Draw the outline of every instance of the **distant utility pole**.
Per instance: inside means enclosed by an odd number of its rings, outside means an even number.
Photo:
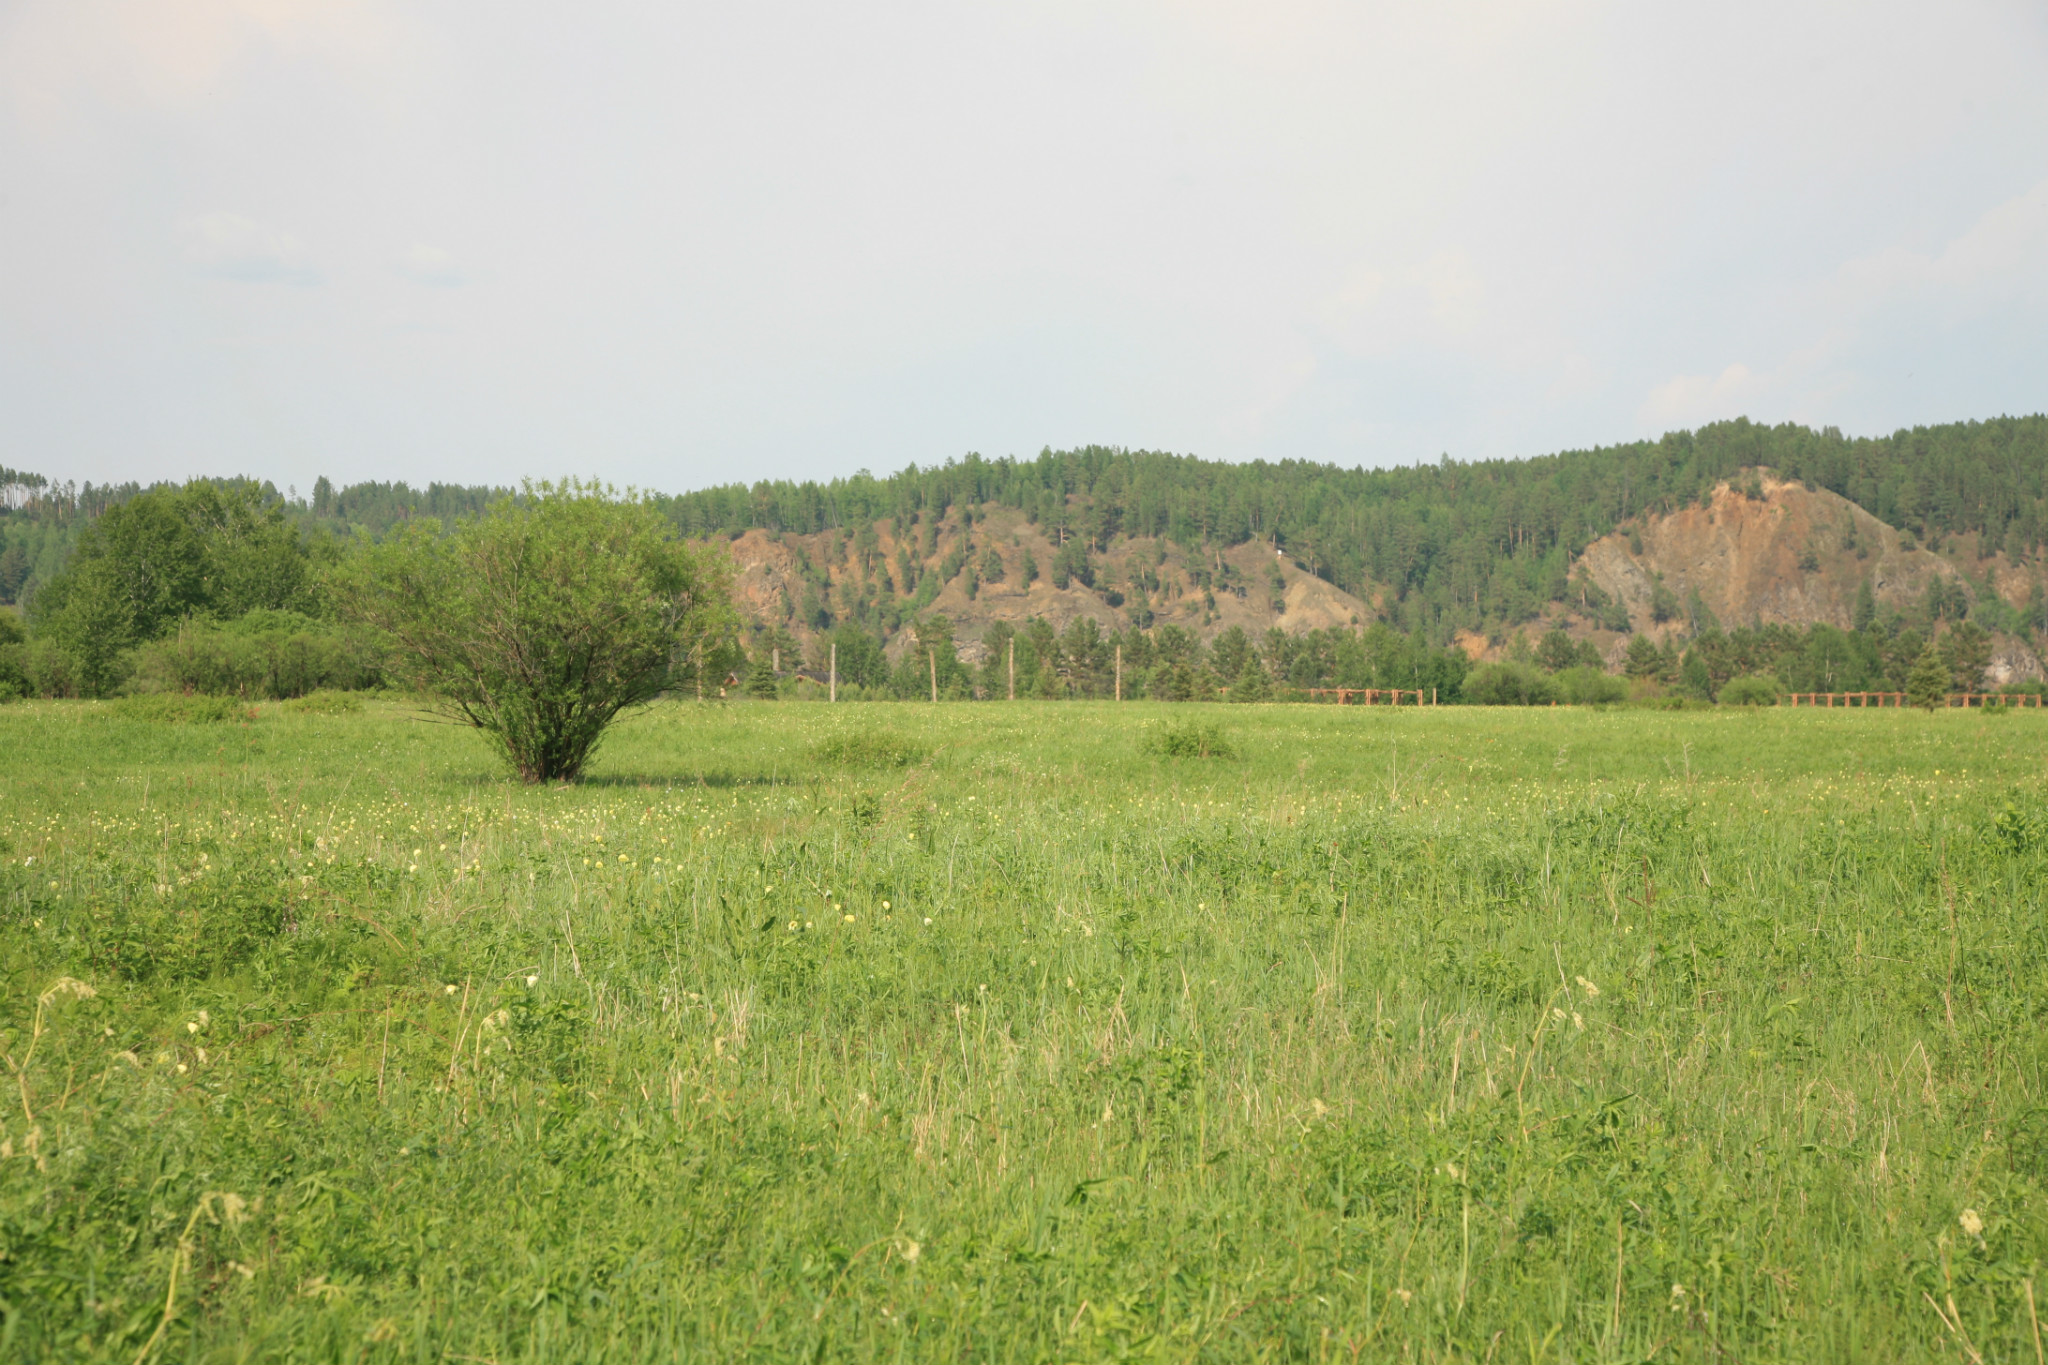
[[[1121,673],[1122,651],[1120,642],[1116,647],[1115,654],[1115,691],[1114,700],[1121,702]]]
[[[1008,700],[1012,701],[1016,700],[1015,679],[1015,641],[1013,635],[1008,642],[1007,659],[1008,683]]]
[[[935,648],[928,649],[928,657],[930,668],[931,699],[934,704],[938,701],[938,696],[936,680],[936,659]]]
[[[830,644],[828,695],[828,701],[836,703],[836,686],[837,680],[836,657],[836,640]]]

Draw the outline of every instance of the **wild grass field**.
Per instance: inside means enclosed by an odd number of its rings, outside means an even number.
[[[659,705],[620,728],[580,787],[508,783],[477,736],[380,701],[358,712],[265,706],[212,720],[126,704],[32,703],[0,709],[0,1041],[9,1069],[0,1121],[0,1360],[302,1361],[2037,1361],[2048,1244],[2048,940],[2048,719],[2034,714],[1129,705]]]

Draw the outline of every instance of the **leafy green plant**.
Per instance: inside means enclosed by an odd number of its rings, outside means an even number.
[[[282,709],[290,713],[332,716],[346,715],[361,711],[364,705],[362,698],[357,694],[331,690],[317,690],[285,702]]]
[[[527,782],[574,781],[615,718],[667,689],[686,638],[710,633],[730,616],[729,559],[722,550],[686,545],[651,503],[596,483],[529,483],[521,499],[500,499],[482,516],[443,536],[437,522],[416,522],[383,544],[361,548],[346,564],[336,583],[353,617],[388,634],[394,642],[393,668],[406,682],[494,741],[518,776]]]
[[[2013,854],[2023,854],[2031,850],[2041,842],[2044,823],[2040,816],[2031,810],[2009,802],[1992,818],[1991,833],[1994,842]]]
[[[166,874],[171,880],[134,886],[89,901],[68,922],[86,963],[96,971],[109,971],[130,981],[184,982],[203,980],[236,968],[274,939],[288,923],[289,895],[280,878],[251,870],[229,871],[204,865]]]
[[[374,639],[295,612],[259,609],[222,624],[199,618],[182,624],[171,634],[137,648],[126,687],[132,692],[199,692],[255,698],[294,698],[319,689],[356,689],[381,682],[382,654]]]
[[[1559,700],[1571,705],[1602,705],[1624,701],[1628,694],[1628,682],[1624,678],[1608,674],[1598,667],[1578,663],[1556,674],[1552,680]]]
[[[247,703],[231,697],[200,694],[151,693],[117,699],[107,704],[107,713],[125,719],[167,724],[212,724],[256,719],[260,712]]]
[[[1480,705],[1547,705],[1557,698],[1557,687],[1554,680],[1533,665],[1510,660],[1478,666],[1465,676],[1462,685],[1463,698],[1468,702]]]
[[[1775,706],[1784,688],[1778,679],[1761,675],[1748,675],[1730,680],[1720,690],[1717,699],[1721,705],[1760,706]]]
[[[902,768],[923,760],[927,752],[924,748],[901,736],[886,732],[864,730],[829,737],[813,746],[810,752],[814,761],[841,767],[862,769]]]
[[[275,495],[252,483],[195,480],[181,488],[156,488],[111,507],[86,529],[66,566],[34,598],[37,633],[63,654],[76,689],[89,696],[107,695],[125,680],[132,667],[128,649],[160,638],[193,617],[234,618],[256,609],[307,611],[318,600],[309,554]]]
[[[1167,758],[1220,759],[1236,757],[1237,750],[1217,724],[1193,720],[1165,724],[1148,737],[1145,747],[1152,752]]]

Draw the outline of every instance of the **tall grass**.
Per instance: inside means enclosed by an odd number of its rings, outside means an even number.
[[[877,707],[662,706],[629,725],[580,788],[515,790],[474,737],[377,702],[355,716],[260,711],[234,726],[173,725],[91,704],[32,704],[1,711],[0,936],[10,1107],[0,1125],[0,1355],[8,1359],[923,1359],[2034,1360],[2048,1146],[2040,1014],[2048,999],[2041,719],[2032,716],[1217,708],[1232,756],[1177,760],[1150,738],[1185,706],[889,707],[889,762],[872,759]]]

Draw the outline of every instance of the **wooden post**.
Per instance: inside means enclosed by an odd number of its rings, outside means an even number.
[[[1008,683],[1008,700],[1014,701],[1016,696],[1015,691],[1015,641],[1013,635],[1008,642],[1007,659]]]
[[[1115,656],[1115,687],[1114,700],[1121,702],[1121,663],[1122,653],[1121,644],[1116,645]]]
[[[935,647],[928,650],[928,658],[930,666],[930,677],[931,699],[934,704],[938,701],[938,696],[936,684],[936,660]]]
[[[779,677],[780,672],[779,655],[779,645],[771,649],[771,672]]]
[[[703,676],[703,648],[701,641],[696,647],[694,652],[696,656],[696,699],[701,703],[704,699]]]
[[[836,704],[836,685],[837,681],[836,658],[836,640],[830,644],[830,655],[828,679],[828,701]]]

